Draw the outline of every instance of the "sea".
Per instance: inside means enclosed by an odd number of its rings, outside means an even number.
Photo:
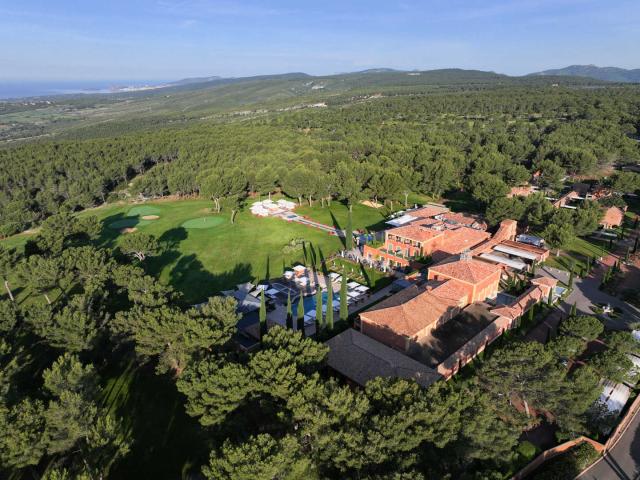
[[[146,85],[156,85],[162,83],[161,81],[130,81],[125,80],[89,81],[8,81],[0,80],[0,100],[61,95],[68,94],[88,94],[111,93],[118,89],[126,87],[140,87]]]

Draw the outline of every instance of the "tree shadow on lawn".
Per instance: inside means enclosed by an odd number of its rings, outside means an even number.
[[[113,248],[118,237],[122,235],[119,228],[112,227],[111,225],[117,222],[126,222],[128,228],[134,228],[140,222],[140,218],[136,216],[127,217],[123,212],[106,217],[101,222],[101,234],[95,242],[96,246],[103,248]]]
[[[233,289],[236,284],[253,280],[252,271],[252,266],[247,263],[237,264],[232,270],[218,274],[214,274],[206,270],[201,262],[194,253],[193,254],[181,257],[171,271],[170,276],[169,284],[183,295],[183,301],[187,304],[193,304],[205,301],[209,297],[223,290]]]
[[[338,221],[333,212],[333,211],[330,210],[329,212],[332,220],[332,224],[335,229],[338,230],[342,230],[342,229]],[[346,238],[338,235],[338,237],[344,249],[345,247],[346,249]]]

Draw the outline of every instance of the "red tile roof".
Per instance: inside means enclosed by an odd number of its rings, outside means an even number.
[[[449,210],[448,208],[443,206],[430,205],[425,207],[415,210],[407,212],[406,213],[416,218],[430,218],[440,214],[448,212]]]
[[[371,309],[360,314],[361,319],[368,322],[388,327],[398,334],[411,337],[437,321],[450,311],[458,306],[458,301],[440,297],[424,289],[414,286],[406,289],[379,303]]]
[[[492,236],[489,233],[471,228],[465,227],[461,227],[454,230],[447,230],[442,246],[438,250],[454,255],[474,247]]]
[[[558,282],[559,281],[553,278],[543,276],[539,276],[532,279],[531,278],[531,283],[535,285],[544,285],[552,288],[556,286]]]
[[[480,282],[489,276],[501,271],[501,267],[497,265],[470,258],[471,259],[462,259],[455,261],[435,265],[429,268],[430,272],[438,273],[467,283],[476,284]]]
[[[521,316],[534,304],[544,299],[544,294],[540,286],[533,286],[519,297],[511,304],[491,309],[491,313],[513,320]]]
[[[463,285],[459,282],[453,279],[454,280],[447,280],[434,286],[431,290],[432,293],[438,297],[456,301],[460,303],[466,303],[466,299],[468,295],[468,292]]]
[[[485,230],[487,229],[487,225],[483,220],[476,216],[467,214],[461,213],[448,212],[443,214],[439,217],[448,222],[469,227],[474,226],[481,229]]]
[[[607,209],[605,212],[600,224],[605,225],[613,226],[617,226],[621,225],[624,217],[624,211],[619,208],[614,206]]]
[[[443,235],[443,232],[426,227],[416,223],[411,224],[387,230],[387,233],[391,235],[396,235],[408,239],[416,241],[424,241]]]

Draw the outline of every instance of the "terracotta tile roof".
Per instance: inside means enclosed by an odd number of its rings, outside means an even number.
[[[466,305],[466,299],[469,293],[461,283],[455,280],[448,280],[437,284],[431,289],[431,293],[439,297],[456,301],[460,303],[464,302]]]
[[[476,216],[467,214],[461,213],[448,212],[438,216],[447,222],[470,227],[473,226],[485,230],[487,229],[487,224],[483,220]]]
[[[405,289],[376,305],[371,309],[360,314],[361,319],[369,322],[388,327],[396,333],[410,337],[437,321],[458,305],[457,301],[437,296],[421,287],[414,286]]]
[[[443,377],[434,370],[421,363],[353,329],[349,329],[330,339],[326,343],[329,347],[328,362],[329,366],[357,383],[363,386],[369,381],[377,377],[386,377],[412,379],[425,388]]]
[[[416,223],[411,224],[387,230],[387,233],[391,235],[396,235],[408,239],[416,241],[424,241],[443,235],[443,232],[428,228]]]
[[[460,253],[465,250],[470,249],[490,238],[490,234],[486,232],[466,227],[460,227],[456,229],[447,231],[442,245],[438,249],[452,255]]]
[[[539,276],[532,279],[531,278],[531,283],[535,285],[544,285],[552,288],[556,286],[558,282],[558,280],[550,277],[543,276]]]
[[[474,284],[478,283],[496,272],[501,271],[501,267],[497,265],[470,258],[471,259],[462,259],[432,266],[428,269],[432,272],[439,273],[451,278]]]
[[[624,211],[617,207],[609,207],[605,212],[600,224],[616,226],[621,225],[624,217]]]
[[[544,294],[542,288],[536,285],[529,289],[520,296],[511,304],[491,309],[491,313],[513,320],[521,316],[534,304],[544,299]]]
[[[448,208],[443,206],[430,205],[425,207],[411,211],[406,213],[416,218],[430,218],[440,214],[448,212],[449,210]]]

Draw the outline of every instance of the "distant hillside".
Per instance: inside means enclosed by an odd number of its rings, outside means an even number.
[[[542,75],[549,76],[571,76],[592,78],[603,81],[633,83],[640,83],[640,69],[634,69],[630,70],[616,67],[598,67],[594,65],[574,65],[563,68],[547,70],[530,74],[530,76],[538,76]]]

